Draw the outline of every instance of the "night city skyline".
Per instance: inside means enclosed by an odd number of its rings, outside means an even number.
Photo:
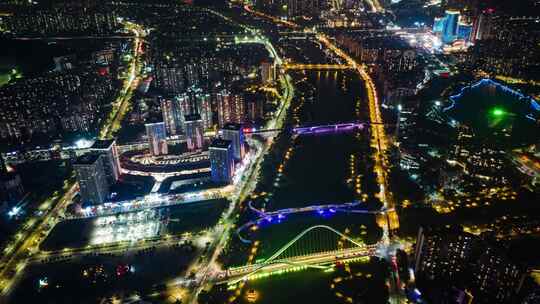
[[[540,0],[98,0],[2,0],[0,8],[0,303],[202,304],[293,303],[368,304],[540,304],[540,183]]]

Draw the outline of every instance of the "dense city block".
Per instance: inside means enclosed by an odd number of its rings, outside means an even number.
[[[332,303],[529,304],[540,301],[540,187],[540,4],[539,0],[144,0],[5,0],[0,3],[0,252],[0,303],[200,303]]]

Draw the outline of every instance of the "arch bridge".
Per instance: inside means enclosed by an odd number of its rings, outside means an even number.
[[[335,263],[345,262],[363,257],[373,256],[377,255],[379,244],[367,245],[358,240],[356,240],[327,225],[314,225],[302,231],[286,244],[269,257],[260,262],[248,265],[237,267],[232,267],[219,274],[216,279],[218,283],[226,283],[233,285],[239,282],[274,273],[280,273],[292,269],[299,268],[312,268],[324,270],[332,268]]]

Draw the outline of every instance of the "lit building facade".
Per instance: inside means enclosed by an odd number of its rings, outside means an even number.
[[[275,80],[276,75],[276,70],[274,64],[271,62],[264,60],[261,64],[260,69],[261,75],[261,79],[264,84],[268,84],[274,82]]]
[[[227,123],[221,130],[222,135],[223,139],[231,141],[232,145],[233,153],[234,158],[238,161],[242,160],[245,154],[245,140],[242,125],[237,123]]]
[[[170,136],[178,135],[181,131],[180,121],[179,123],[178,119],[179,115],[178,110],[179,110],[175,99],[171,98],[162,98],[160,101],[161,110],[162,110],[163,121],[165,124],[167,132]]]
[[[92,153],[101,155],[103,159],[103,165],[109,186],[115,184],[119,179],[121,174],[120,171],[120,165],[116,142],[115,140],[96,140],[92,146],[91,145],[90,152]]]
[[[165,123],[161,122],[157,123],[146,124],[145,126],[150,148],[150,153],[155,156],[164,155],[168,154],[167,140]]]
[[[460,11],[455,11],[447,10],[444,17],[440,18],[435,18],[433,29],[433,31],[441,36],[441,39],[444,43],[449,44],[455,41],[458,37],[459,33],[460,15]]]
[[[233,150],[231,141],[218,138],[214,139],[209,148],[209,154],[211,166],[211,178],[213,182],[218,183],[223,183],[227,184],[231,183],[234,171],[234,163]]]
[[[523,277],[526,273],[522,267],[508,259],[502,248],[475,235],[466,233],[459,229],[452,229],[430,230],[421,228],[418,235],[415,256],[415,265],[416,279],[419,289],[424,293],[428,300],[434,298],[442,302],[448,297],[448,292],[457,288],[467,290],[468,295],[476,299],[482,299],[481,303],[511,303],[515,298],[521,287]]]
[[[443,42],[448,43],[450,43],[457,39],[459,27],[460,13],[457,11],[446,11],[445,17],[444,28],[443,26],[442,38]]]
[[[204,130],[210,130],[213,126],[213,114],[211,106],[211,101],[210,94],[200,92],[194,96],[196,101],[197,112],[200,116],[202,120]]]
[[[185,115],[185,126],[187,141],[187,146],[190,151],[199,150],[203,148],[204,139],[203,138],[204,131],[203,128],[203,122],[199,114]]]
[[[238,123],[243,123],[245,118],[245,106],[244,97],[242,93],[234,93],[226,89],[221,90],[217,95],[217,100],[218,122],[220,127],[223,127],[227,123],[231,122]]]
[[[87,154],[78,158],[76,162],[73,165],[76,174],[80,189],[81,201],[83,204],[94,205],[100,204],[106,201],[109,194],[109,186],[103,163],[103,156],[96,154]]]
[[[474,42],[478,40],[483,40],[492,38],[493,36],[492,30],[493,26],[493,16],[494,18],[493,10],[487,10],[479,14],[474,21],[472,30],[471,35],[471,41]]]

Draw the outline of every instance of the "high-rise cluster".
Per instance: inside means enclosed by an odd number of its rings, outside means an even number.
[[[427,294],[427,298],[443,302],[452,299],[454,293],[462,293],[464,297],[482,299],[482,303],[509,303],[515,297],[521,286],[522,278],[526,273],[520,265],[510,260],[506,255],[504,250],[477,236],[457,230],[430,230],[420,229],[418,236],[415,257],[415,268],[418,286]]]
[[[119,20],[114,11],[110,11],[95,9],[76,10],[65,8],[52,8],[54,9],[38,10],[29,9],[27,12],[17,14],[12,16],[5,16],[0,19],[0,27],[8,31],[19,35],[40,36],[79,34],[85,33],[102,35],[114,33],[120,26]]]

